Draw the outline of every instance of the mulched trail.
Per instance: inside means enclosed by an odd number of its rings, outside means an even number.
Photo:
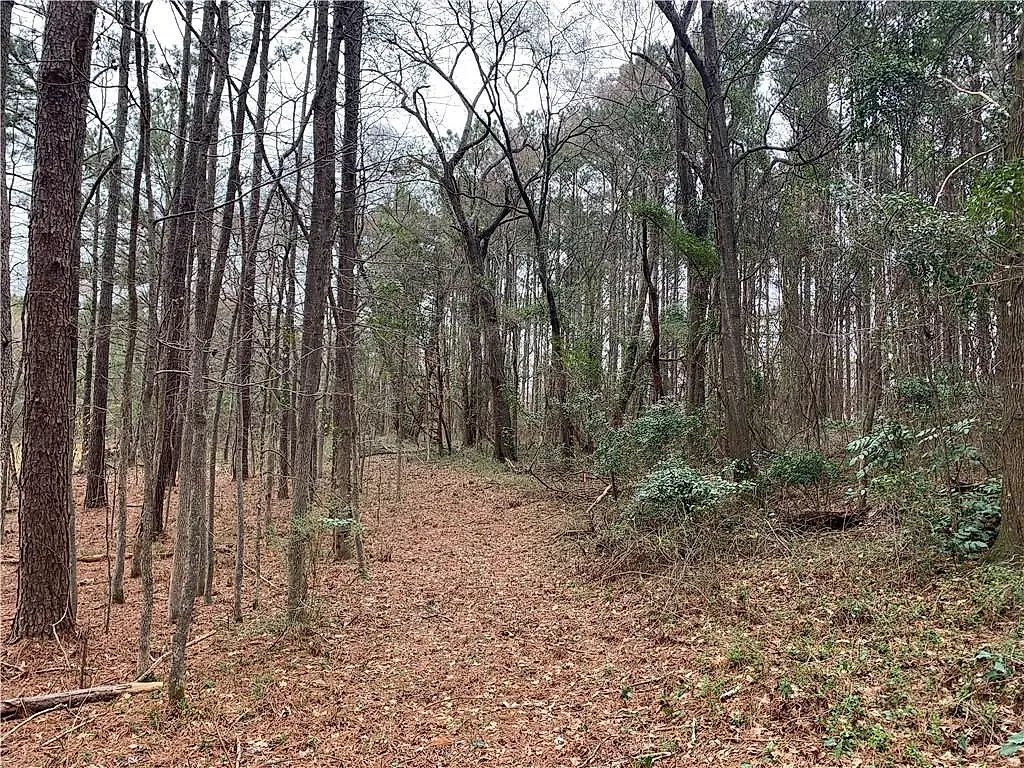
[[[308,632],[289,630],[280,619],[284,597],[281,541],[272,542],[266,552],[260,609],[247,611],[243,625],[230,624],[233,525],[230,481],[221,479],[217,589],[212,605],[199,605],[192,636],[217,633],[190,649],[187,713],[168,718],[161,695],[143,695],[3,724],[2,766],[266,766],[462,766],[466,765],[559,766],[741,765],[746,749],[728,734],[710,734],[662,698],[692,665],[697,649],[663,625],[635,582],[609,583],[585,577],[563,531],[572,525],[571,504],[536,486],[486,479],[449,465],[406,462],[401,501],[395,498],[392,457],[369,466],[364,515],[370,559],[370,580],[358,580],[351,565],[320,562],[317,568],[317,615]],[[113,608],[109,633],[104,633],[106,563],[79,563],[80,625],[87,640],[5,646],[2,668],[3,697],[126,681],[133,676],[138,615],[138,581],[128,582],[128,604]],[[2,618],[5,632],[15,607],[17,531],[3,547]],[[79,518],[79,554],[105,551],[103,511]],[[158,561],[155,652],[166,649],[170,628],[163,619],[170,558]],[[276,501],[275,520],[282,526],[289,506]],[[251,601],[253,575],[246,572],[246,600]]]

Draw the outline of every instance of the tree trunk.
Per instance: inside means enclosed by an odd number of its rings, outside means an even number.
[[[321,376],[326,296],[330,278],[334,235],[335,159],[335,120],[339,57],[345,16],[342,2],[333,2],[333,25],[328,24],[328,5],[317,6],[316,34],[317,46],[317,82],[313,105],[313,185],[307,262],[304,288],[300,370],[296,394],[297,418],[292,514],[287,545],[287,568],[288,578],[287,613],[291,620],[305,619],[309,587],[306,570],[312,533],[312,506],[315,483],[317,420],[316,416],[317,396]]]
[[[747,387],[747,372],[740,301],[740,270],[736,239],[733,182],[725,99],[720,72],[720,57],[712,1],[701,2],[705,65],[701,73],[709,106],[710,144],[712,167],[712,192],[715,221],[716,244],[721,265],[722,369],[723,398],[725,402],[727,453],[734,460],[741,475],[753,471],[750,461],[752,452],[752,439],[748,408]]]
[[[650,236],[648,222],[642,221],[641,250],[642,272],[647,287],[648,305],[648,313],[652,336],[648,358],[651,369],[652,401],[656,403],[663,399],[665,395],[665,390],[661,367],[660,348],[661,344],[659,294],[655,281],[656,275],[650,254]]]
[[[207,460],[208,435],[206,377],[210,340],[213,334],[232,225],[234,204],[224,206],[215,261],[211,267],[209,258],[213,220],[196,223],[195,248],[198,254],[193,338],[190,354],[181,453],[186,469],[180,488],[174,574],[179,573],[179,554],[182,561],[178,590],[172,588],[168,603],[171,617],[177,621],[171,644],[171,660],[168,678],[168,708],[173,714],[181,711],[184,701],[186,651],[195,601],[205,576],[204,559],[206,492],[214,478],[209,475]],[[223,0],[218,8],[211,3],[207,3],[204,15],[216,20],[217,48],[209,53],[218,66],[208,104],[192,116],[206,151],[207,188],[197,201],[212,202],[216,179],[216,137],[222,93],[227,77],[230,48],[229,1]],[[238,187],[238,165],[241,149],[240,130],[235,130],[227,193],[229,202]],[[245,70],[250,79],[255,59],[254,44]],[[213,557],[214,552],[205,552],[207,558]]]
[[[547,313],[550,334],[552,375],[556,406],[555,422],[556,426],[556,436],[560,450],[566,456],[571,455],[573,450],[572,428],[568,407],[568,391],[569,381],[566,357],[566,341],[561,314],[558,307],[556,294],[549,274],[550,264],[549,256],[543,233],[544,221],[535,224],[535,256]],[[546,209],[546,201],[542,208]]]
[[[475,304],[481,332],[484,368],[490,387],[494,457],[500,462],[517,460],[516,434],[512,428],[511,409],[509,399],[511,395],[507,390],[505,352],[498,321],[496,299],[485,272],[489,235],[470,234],[466,237],[467,261],[470,266],[471,286],[471,301]]]
[[[13,425],[14,379],[11,292],[11,262],[10,257],[11,235],[11,209],[8,191],[6,130],[0,130],[0,545],[5,539],[6,515],[10,494],[12,475],[12,461],[11,438]],[[13,3],[11,0],[0,0],[0,126],[7,126],[8,64]]]
[[[630,402],[637,388],[638,376],[641,366],[639,362],[639,351],[644,314],[647,303],[647,282],[644,278],[639,283],[637,301],[628,332],[625,348],[623,351],[622,368],[617,394],[611,420],[612,426],[617,428],[622,426]]]
[[[17,604],[12,625],[12,640],[69,632],[74,628],[77,609],[74,510],[72,494],[73,421],[79,255],[78,222],[95,6],[91,1],[50,3],[48,10],[38,73],[32,203],[29,220],[27,301],[28,313],[25,342],[25,408],[19,525],[20,543]]]
[[[335,423],[332,472],[332,484],[345,517],[354,520],[353,513],[357,506],[354,498],[353,469],[356,447],[355,381],[354,360],[356,341],[356,311],[355,272],[357,263],[358,169],[359,96],[363,15],[363,0],[345,3],[346,15],[344,22],[344,85],[345,93],[341,155],[340,221],[338,269],[338,317],[335,377]],[[359,535],[357,527],[345,528],[339,527],[334,530],[333,551],[336,559],[344,559],[349,556],[352,543]]]
[[[122,6],[122,25],[119,48],[118,92],[112,151],[103,233],[101,260],[99,264],[99,296],[96,322],[91,405],[87,446],[85,450],[87,482],[85,496],[85,506],[90,509],[107,506],[106,469],[106,438],[109,386],[110,351],[114,274],[122,182],[121,156],[124,151],[128,115],[129,93],[128,85],[131,47],[130,4],[125,2]]]
[[[176,456],[180,451],[181,419],[185,396],[182,350],[186,348],[185,337],[187,321],[187,278],[193,258],[193,235],[197,197],[204,185],[203,162],[207,154],[209,140],[204,119],[210,88],[214,4],[208,0],[205,5],[199,43],[200,52],[190,118],[187,99],[191,62],[189,53],[191,24],[186,24],[180,91],[178,141],[176,148],[176,185],[172,205],[174,217],[170,221],[164,257],[161,262],[161,313],[159,337],[161,345],[159,387],[156,412],[159,440],[156,453],[155,490],[152,508],[154,535],[163,532],[165,500],[175,474]],[[186,3],[186,19],[191,20],[192,3]]]
[[[1001,249],[1001,272],[998,291],[998,362],[997,379],[1001,392],[1003,407],[1002,433],[1000,442],[1003,465],[1003,481],[1001,503],[1001,525],[993,550],[1000,555],[1015,555],[1024,552],[1024,214],[1018,209],[1011,224],[1007,246]],[[1013,67],[1014,94],[1006,140],[1004,161],[1020,163],[1024,160],[1024,22],[1020,22],[1017,36],[1017,47]]]
[[[139,4],[135,4],[136,32],[135,42],[137,87],[140,109],[140,150],[144,150],[143,171],[146,189],[147,268],[146,275],[149,288],[149,298],[138,437],[143,457],[143,505],[140,515],[138,534],[135,539],[132,576],[141,576],[137,673],[142,675],[151,665],[149,653],[154,597],[154,582],[152,568],[152,542],[155,517],[153,510],[156,491],[155,475],[156,464],[152,459],[160,444],[156,411],[156,368],[159,355],[158,344],[159,322],[157,312],[160,295],[160,270],[157,256],[151,160],[150,150],[151,106],[148,77],[149,53],[145,27],[146,17]]]
[[[194,306],[191,343],[189,348],[187,384],[184,393],[184,413],[181,418],[182,438],[179,454],[186,462],[187,475],[180,489],[174,560],[168,604],[169,619],[177,621],[179,611],[191,610],[189,593],[183,589],[195,570],[195,590],[202,589],[205,562],[203,524],[207,476],[206,454],[207,422],[207,391],[205,382],[210,340],[213,334],[232,225],[233,205],[224,205],[215,262],[211,265],[212,217],[198,214],[211,208],[216,189],[217,169],[217,140],[222,93],[226,82],[230,39],[228,29],[229,4],[222,0],[219,9],[212,3],[207,4],[204,13],[204,28],[209,17],[211,47],[203,50],[218,64],[207,104],[195,106],[199,111],[193,114],[193,131],[206,150],[196,170],[197,178],[205,178],[205,183],[193,203],[191,213],[195,220],[190,247],[195,253]],[[238,187],[237,163],[240,152],[239,130],[234,132],[235,141],[229,173],[227,194],[229,200]],[[170,681],[169,694],[172,705],[179,689]],[[212,45],[215,33],[217,42],[216,51]],[[198,520],[187,519],[192,515],[198,516]],[[252,56],[248,68],[251,77]]]
[[[98,194],[92,199],[92,233],[88,269],[90,288],[88,298],[88,319],[86,327],[86,338],[83,345],[84,351],[81,417],[82,433],[81,444],[86,445],[91,425],[94,346],[96,331],[98,291],[98,265],[97,261],[99,250],[101,223],[101,208]],[[75,469],[76,472],[85,472],[84,455],[83,460]]]
[[[255,277],[260,228],[262,165],[258,147],[254,151],[251,185],[253,191],[249,201],[248,247],[244,249],[241,273],[241,306],[239,320],[238,347],[238,369],[239,403],[241,421],[239,433],[241,470],[243,479],[249,478],[250,441],[252,414],[252,400],[251,383],[254,341],[253,334],[255,307]],[[257,9],[257,22],[253,33],[260,38],[259,72],[254,132],[261,138],[265,128],[271,20],[269,0],[260,0]]]
[[[127,474],[133,451],[133,383],[135,352],[138,333],[138,316],[137,261],[142,187],[149,149],[148,137],[150,118],[149,96],[146,88],[140,87],[139,145],[134,169],[132,202],[129,222],[126,282],[128,290],[127,313],[127,338],[121,386],[120,413],[120,424],[118,436],[118,458],[115,476],[116,516],[115,534],[116,538],[115,561],[111,584],[111,602],[124,603],[123,583],[127,530]],[[138,23],[130,1],[124,4],[125,24],[129,29],[127,13],[131,11],[133,22]],[[136,56],[141,58],[140,41],[135,39]],[[141,65],[137,60],[136,68],[141,71]]]
[[[752,436],[748,409],[747,376],[740,298],[740,272],[736,238],[736,224],[732,166],[725,94],[721,78],[720,50],[711,0],[701,1],[703,59],[695,50],[686,27],[695,7],[694,1],[688,2],[682,17],[671,0],[656,0],[656,4],[673,26],[675,38],[682,46],[700,76],[708,107],[709,135],[709,152],[711,160],[711,194],[713,203],[716,248],[721,266],[720,289],[719,293],[722,324],[722,393],[726,414],[726,435],[727,453],[735,462],[740,476],[751,472]]]

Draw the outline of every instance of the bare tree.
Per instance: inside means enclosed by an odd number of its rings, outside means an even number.
[[[14,376],[11,289],[11,208],[8,190],[7,173],[7,130],[0,130],[0,543],[3,543],[6,520],[6,511],[10,494],[13,468],[11,438],[13,423],[14,389]],[[7,126],[7,104],[10,42],[13,0],[0,0],[0,126]]]
[[[656,4],[672,25],[676,40],[683,48],[701,80],[707,104],[709,128],[708,155],[711,161],[710,184],[715,226],[715,243],[721,265],[720,291],[722,328],[722,392],[726,413],[727,451],[742,473],[751,472],[752,436],[747,389],[747,365],[740,302],[740,269],[737,242],[733,171],[725,92],[721,72],[721,51],[718,40],[713,3],[709,0],[701,1],[701,30],[703,55],[697,52],[687,27],[697,5],[696,0],[688,0],[681,14],[672,0],[656,0]]]
[[[122,6],[121,32],[118,55],[118,83],[116,111],[110,162],[100,261],[98,271],[99,288],[94,347],[92,391],[86,450],[86,480],[85,507],[103,507],[107,505],[106,462],[106,436],[109,390],[111,328],[113,304],[114,270],[118,238],[118,227],[122,193],[122,166],[121,157],[124,152],[130,95],[128,88],[131,46],[131,32],[127,14],[131,6],[126,4]]]
[[[118,433],[118,456],[115,474],[115,556],[110,591],[111,602],[124,603],[124,575],[127,535],[127,501],[128,469],[134,455],[133,403],[133,380],[135,372],[135,356],[139,330],[138,269],[139,236],[142,213],[142,195],[149,154],[149,132],[151,117],[148,88],[139,73],[144,71],[143,55],[144,20],[138,12],[138,6],[126,1],[123,6],[123,23],[130,33],[134,26],[136,32],[132,38],[139,95],[139,140],[133,172],[131,206],[129,220],[125,278],[128,293],[126,327],[127,335],[120,393],[120,421]]]
[[[355,407],[356,294],[356,271],[358,260],[358,223],[359,205],[358,158],[361,58],[364,4],[361,0],[346,3],[346,17],[344,21],[344,109],[341,157],[340,224],[339,230],[337,342],[334,386],[335,414],[332,475],[333,487],[347,518],[353,521],[354,538],[361,571],[365,569],[361,535],[358,531],[358,486],[355,475],[357,425]],[[337,528],[334,535],[334,556],[342,560],[348,555],[349,543],[353,538],[349,529]]]
[[[297,422],[293,501],[287,551],[288,569],[287,611],[292,620],[302,619],[307,608],[309,584],[306,570],[312,533],[312,511],[316,472],[317,402],[323,356],[324,323],[327,293],[331,274],[335,211],[335,128],[338,77],[341,42],[344,35],[345,3],[335,2],[316,5],[316,90],[313,102],[313,178],[312,205],[304,293],[299,378],[296,395]]]
[[[399,93],[402,108],[414,118],[425,133],[434,157],[430,162],[423,161],[448,206],[464,255],[469,277],[470,355],[465,404],[466,445],[476,442],[476,428],[485,409],[477,382],[485,370],[488,383],[494,456],[500,461],[518,459],[517,437],[512,417],[505,348],[499,317],[499,303],[489,275],[489,249],[495,233],[515,214],[513,191],[499,172],[505,156],[488,156],[494,110],[488,94],[493,81],[501,76],[511,42],[498,30],[486,63],[480,62],[481,78],[471,86],[460,83],[456,73],[461,54],[478,55],[473,46],[485,44],[474,36],[473,10],[452,7],[454,24],[449,25],[459,37],[434,43],[421,30],[407,35],[405,27],[417,28],[415,19],[397,17],[396,29],[388,33],[388,44],[422,68],[440,78],[463,106],[466,115],[462,131],[454,137],[446,135],[429,106],[428,84],[404,82],[401,67],[390,78]],[[467,167],[475,160],[478,168]],[[512,36],[510,29],[500,28]]]

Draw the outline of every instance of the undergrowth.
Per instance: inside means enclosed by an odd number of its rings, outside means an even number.
[[[820,762],[886,766],[956,764],[985,765],[1024,749],[1024,574],[1019,564],[990,562],[983,559],[999,522],[999,478],[987,471],[974,418],[941,421],[942,414],[906,414],[905,423],[888,422],[848,444],[847,453],[830,456],[804,445],[757,458],[761,471],[755,481],[735,482],[729,465],[713,465],[702,448],[715,432],[713,425],[665,405],[647,411],[633,424],[599,435],[594,467],[610,479],[619,494],[578,526],[593,530],[591,556],[583,560],[591,576],[645,592],[653,623],[669,642],[690,642],[695,650],[695,668],[663,682],[657,703],[667,721],[689,720],[693,736],[730,730],[738,741],[749,738],[767,743],[758,765],[781,764],[786,747],[817,752]]]
[[[749,517],[734,518],[731,527],[687,538],[686,548],[655,536],[630,545],[634,568],[639,557],[673,563],[644,571],[648,576],[620,582],[629,569],[615,555],[598,558],[595,573],[643,591],[654,627],[669,641],[693,644],[695,667],[662,685],[658,703],[669,723],[686,717],[697,734],[730,730],[738,740],[773,735],[776,745],[795,744],[818,751],[826,764],[857,758],[865,765],[989,764],[1000,746],[1009,751],[1024,725],[1024,573],[1018,564],[968,562],[909,545],[896,527],[868,526],[845,532],[781,534],[772,539]],[[771,749],[757,765],[781,764]]]

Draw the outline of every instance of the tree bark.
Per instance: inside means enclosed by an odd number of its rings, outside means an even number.
[[[470,301],[474,304],[482,340],[481,349],[491,397],[492,433],[495,459],[501,462],[517,460],[517,438],[512,426],[511,410],[506,383],[505,350],[499,327],[495,294],[487,279],[486,264],[490,235],[472,231],[463,233],[470,273],[471,287]]]
[[[12,640],[69,632],[74,628],[77,609],[74,510],[72,494],[73,421],[79,255],[79,213],[95,2],[50,2],[37,78],[36,137],[28,245],[27,322],[25,342],[25,408],[19,524],[20,548],[17,603],[11,633]]]
[[[641,267],[647,290],[648,304],[648,313],[652,336],[648,359],[651,369],[652,400],[656,403],[663,399],[665,395],[665,389],[661,366],[660,350],[661,342],[659,293],[655,281],[656,275],[650,254],[651,245],[648,221],[644,220],[641,225],[642,229],[641,240]]]

